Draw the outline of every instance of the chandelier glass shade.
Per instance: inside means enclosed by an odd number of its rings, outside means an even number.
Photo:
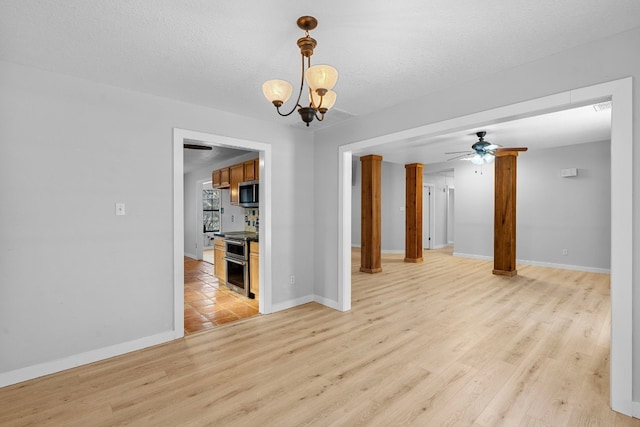
[[[311,66],[310,58],[313,54],[313,50],[317,44],[316,40],[309,36],[309,31],[317,27],[317,20],[310,16],[302,16],[297,21],[298,27],[305,31],[305,36],[299,39],[297,43],[300,49],[302,64],[301,69],[300,88],[296,103],[290,111],[286,113],[280,112],[280,107],[289,100],[293,92],[293,87],[289,82],[282,80],[269,80],[262,85],[264,97],[275,106],[278,113],[282,116],[288,116],[297,110],[306,126],[315,119],[322,122],[325,113],[336,103],[337,94],[332,90],[338,81],[338,71],[330,65],[317,65]],[[300,104],[305,81],[308,87],[308,94],[309,103],[307,107]]]
[[[263,83],[263,91],[264,95],[270,102],[274,103],[280,103],[280,105],[288,101],[291,96],[293,90],[293,86],[289,82],[282,80],[271,80]]]

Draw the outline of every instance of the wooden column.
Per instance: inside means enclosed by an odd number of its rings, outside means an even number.
[[[368,155],[360,158],[362,169],[361,210],[361,263],[360,272],[375,273],[382,271],[381,264],[381,167],[382,157],[377,155]]]
[[[526,148],[497,150],[495,162],[495,199],[494,222],[494,265],[493,274],[509,276],[517,275],[516,264],[516,204],[517,170],[517,157],[519,151],[526,151]]]
[[[405,165],[406,175],[406,181],[405,185],[406,191],[406,200],[405,241],[405,256],[404,261],[417,263],[423,261],[422,226],[422,201],[423,164],[416,163]]]

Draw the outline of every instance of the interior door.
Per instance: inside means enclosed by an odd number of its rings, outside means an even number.
[[[431,214],[433,189],[428,185],[423,185],[423,210],[422,208],[423,215],[422,219],[423,239],[423,249],[431,249],[433,240],[432,237],[432,228],[430,227],[431,221]]]

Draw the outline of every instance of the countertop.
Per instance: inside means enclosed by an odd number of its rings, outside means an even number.
[[[214,233],[214,236],[217,237],[229,238],[245,240],[250,241],[259,241],[258,233],[254,232],[236,231],[230,232],[218,232]]]

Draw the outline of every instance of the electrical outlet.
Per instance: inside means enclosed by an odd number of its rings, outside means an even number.
[[[295,275],[291,275],[290,278],[290,285],[294,285],[295,283]]]
[[[121,216],[125,215],[125,204],[123,203],[116,203],[115,206],[115,215],[117,216]]]
[[[563,256],[567,256],[568,254],[568,249],[562,249],[562,254]]]

